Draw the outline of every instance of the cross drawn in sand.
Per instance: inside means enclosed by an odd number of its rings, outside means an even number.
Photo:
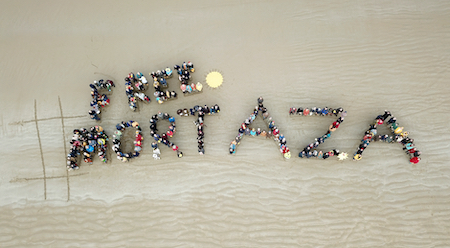
[[[75,118],[85,117],[84,115],[80,116],[63,117],[63,112],[60,97],[58,96],[59,107],[60,111],[60,116],[41,119],[37,119],[37,109],[36,98],[34,101],[34,120],[22,121],[18,122],[17,124],[27,123],[34,122],[36,126],[36,129],[39,145],[41,160],[43,172],[43,177],[27,178],[16,178],[10,181],[15,182],[35,180],[43,180],[44,184],[44,199],[47,200],[47,179],[67,178],[67,201],[71,200],[70,199],[70,179],[69,173],[66,169],[66,175],[61,176],[47,177],[46,175],[46,171],[41,141],[39,127],[38,122],[56,119],[61,119],[64,148],[64,155],[67,151],[66,147],[64,119],[68,119]],[[87,173],[82,173],[71,176],[79,176],[89,174]],[[65,163],[61,167],[65,169]]]

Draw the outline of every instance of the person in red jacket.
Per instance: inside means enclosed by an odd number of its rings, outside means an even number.
[[[422,160],[418,157],[414,157],[410,159],[410,163],[412,164],[416,164],[420,162],[418,161]]]
[[[279,134],[279,130],[276,128],[275,128],[272,133],[273,133],[274,137],[275,136]]]

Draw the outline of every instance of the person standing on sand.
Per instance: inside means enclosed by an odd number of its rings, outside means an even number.
[[[264,100],[261,96],[258,98],[258,104],[262,104]]]
[[[419,163],[421,159],[418,157],[414,157],[410,159],[410,163],[412,164],[415,164]]]
[[[99,121],[100,119],[97,114],[94,110],[90,110],[89,113],[91,119],[95,119],[95,120]]]
[[[266,137],[267,135],[266,131],[263,130],[260,134],[261,137]]]
[[[244,132],[246,134],[244,135],[249,135],[250,133],[250,129],[247,127]]]

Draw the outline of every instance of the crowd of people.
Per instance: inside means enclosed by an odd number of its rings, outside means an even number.
[[[401,143],[405,152],[410,156],[410,163],[415,164],[419,163],[421,152],[415,147],[413,138],[408,137],[408,132],[402,128],[388,110],[382,115],[377,116],[364,135],[358,148],[353,157],[354,160],[361,160],[363,152],[372,141],[381,141],[389,143]],[[284,158],[289,159],[291,155],[284,136],[277,127],[274,121],[263,104],[263,97],[258,97],[258,104],[250,115],[241,125],[235,138],[230,144],[229,153],[234,154],[243,136],[259,136],[267,138],[273,138],[277,143]],[[106,152],[108,137],[101,126],[95,126],[87,130],[83,128],[74,130],[69,153],[67,157],[67,167],[68,171],[79,169],[78,156],[83,155],[83,160],[87,163],[92,164],[92,156],[97,148],[98,155],[102,162],[106,162]],[[315,149],[321,144],[325,142],[344,120],[347,113],[343,108],[302,108],[290,107],[289,115],[312,116],[334,116],[339,118],[330,125],[327,132],[322,136],[317,138],[299,153],[299,158],[314,158],[325,159],[335,156],[347,158],[347,154],[336,149],[326,152]],[[112,149],[119,160],[125,162],[134,157],[138,157],[142,149],[143,136],[138,122],[132,120],[117,124],[113,137],[113,144]],[[159,112],[150,118],[150,134],[153,139],[152,146],[154,159],[160,159],[160,153],[159,144],[164,144],[177,153],[178,158],[184,154],[179,150],[178,146],[169,141],[176,131],[175,118],[166,113]],[[198,152],[201,155],[205,154],[204,139],[204,116],[220,113],[220,107],[216,104],[210,107],[197,105],[192,108],[177,109],[177,114],[181,116],[193,116],[197,114],[197,118],[194,122],[197,130]],[[148,85],[148,81],[140,71],[135,74],[131,72],[125,79],[126,91],[130,108],[136,111],[138,99],[150,103],[150,98],[143,93]],[[101,109],[111,102],[105,94],[99,94],[100,90],[110,90],[115,86],[112,80],[102,80],[90,84],[92,100],[90,104],[92,108],[89,112],[90,118],[100,120]],[[167,100],[177,98],[176,91],[163,90],[168,87],[166,79],[171,78],[173,71],[169,68],[150,73],[153,79],[153,85],[155,89],[155,96],[158,103],[162,103]],[[181,85],[181,89],[184,94],[201,91],[203,85],[199,82],[190,84],[191,73],[195,71],[193,64],[189,61],[175,66]],[[133,152],[123,153],[121,149],[121,137],[127,127],[136,128]],[[249,127],[259,114],[263,117],[264,122],[268,125],[269,131]],[[377,135],[377,126],[385,123],[392,130],[392,135]],[[160,135],[157,128],[158,120],[166,120],[170,123],[168,131]]]
[[[193,93],[197,92],[201,92],[203,88],[203,86],[200,82],[194,83],[189,83],[191,76],[190,74],[194,72],[195,71],[193,63],[190,61],[187,62],[183,62],[181,66],[177,65],[174,66],[174,69],[177,71],[179,80],[181,85],[180,86],[181,91],[185,94]]]
[[[148,103],[151,101],[149,96],[144,93],[148,84],[148,82],[144,75],[140,72],[135,75],[132,71],[125,79],[126,93],[128,100],[129,106],[134,112],[137,108],[137,100],[139,99]],[[168,90],[168,85],[167,80],[173,76],[173,71],[168,67],[165,69],[149,73],[153,80],[153,86],[155,90],[154,95],[158,103],[161,104],[168,100],[176,99],[178,95],[175,91]],[[176,65],[174,67],[178,74],[181,84],[180,88],[183,94],[203,91],[203,86],[200,82],[194,83],[188,83],[191,77],[190,74],[195,71],[193,64],[193,62],[183,62],[182,66]]]
[[[283,134],[280,133],[280,131],[275,124],[267,109],[263,105],[263,98],[259,96],[258,101],[258,106],[255,107],[249,118],[246,119],[241,125],[239,129],[238,134],[235,138],[230,144],[229,153],[231,154],[235,154],[237,146],[239,145],[241,140],[244,135],[258,136],[269,137],[273,137],[277,143],[282,154],[284,158],[289,159],[291,156],[290,151],[286,143],[286,139]],[[250,129],[249,125],[250,126],[256,118],[261,111],[263,119],[268,125],[270,131],[261,131],[261,129],[255,130],[254,128]]]
[[[67,158],[67,170],[75,170],[79,169],[78,160],[78,156],[82,154],[84,162],[92,164],[93,153],[97,147],[98,156],[102,162],[107,162],[106,153],[108,137],[101,126],[94,126],[88,130],[83,128],[79,129],[75,129],[73,132],[73,136],[70,142],[71,146]]]
[[[109,80],[104,80],[102,79],[98,81],[94,81],[94,83],[89,85],[91,89],[91,95],[93,99],[90,103],[90,105],[92,108],[89,112],[89,114],[91,119],[100,120],[101,108],[105,107],[105,106],[109,105],[110,101],[110,99],[105,95],[107,94],[101,94],[100,95],[99,90],[106,89],[110,92],[112,87],[115,87],[113,81]]]
[[[340,155],[340,150],[334,149],[328,152],[318,151],[316,149],[320,144],[324,143],[326,139],[330,137],[332,132],[336,131],[336,130],[344,120],[344,117],[348,114],[341,107],[335,109],[326,107],[322,108],[315,108],[317,107],[310,108],[306,108],[298,107],[300,108],[291,107],[290,110],[290,115],[294,115],[309,116],[313,115],[320,116],[339,116],[339,118],[329,126],[328,130],[323,136],[316,138],[314,142],[311,143],[302,150],[299,154],[299,158],[312,158],[327,159],[327,158]]]
[[[400,127],[395,117],[393,117],[389,111],[385,110],[385,114],[377,116],[372,124],[370,124],[369,129],[365,133],[363,138],[357,150],[354,155],[354,160],[361,160],[363,151],[365,150],[372,141],[381,141],[389,143],[399,143],[403,145],[403,150],[409,155],[411,164],[415,164],[419,163],[420,159],[421,152],[415,147],[413,138],[408,137],[409,133],[408,131],[404,130],[404,127]],[[392,135],[381,135],[377,134],[377,126],[382,124],[385,123],[389,127],[392,132]],[[391,118],[387,120],[390,116]]]
[[[143,137],[141,133],[141,129],[138,122],[131,120],[127,122],[122,122],[116,125],[116,131],[114,132],[113,139],[113,144],[112,149],[117,156],[117,160],[118,159],[123,162],[127,162],[130,159],[139,156],[142,149],[142,145]],[[123,136],[123,132],[130,127],[134,128],[136,129],[135,133],[134,150],[135,151],[126,153],[122,152],[121,147],[121,137]]]
[[[205,114],[208,115],[209,115],[221,112],[220,111],[220,109],[219,105],[216,104],[210,107],[209,108],[206,104],[202,107],[198,105],[197,105],[192,108],[188,109],[186,108],[182,109],[178,109],[177,112],[178,115],[183,116],[195,115],[195,113],[200,111]]]
[[[170,78],[173,76],[173,72],[168,66],[166,69],[162,70],[158,70],[155,72],[150,73],[153,79],[153,86],[155,90],[154,96],[155,96],[157,102],[160,104],[168,100],[175,99],[177,98],[177,94],[175,91],[171,91],[167,90],[168,84],[166,79]]]
[[[344,117],[348,114],[341,108],[339,108],[335,109],[326,107],[322,108],[312,107],[314,108],[306,108],[298,107],[300,108],[291,107],[289,113],[291,115],[312,116],[312,115],[321,116],[336,116],[340,114],[343,118]]]
[[[151,117],[149,121],[150,123],[150,136],[154,138],[154,142],[152,142],[153,154],[154,159],[160,159],[160,152],[158,144],[161,143],[167,146],[174,151],[177,152],[177,155],[180,159],[184,154],[179,150],[178,146],[168,140],[173,136],[176,131],[176,127],[175,118],[171,116],[167,113],[158,112],[158,114]],[[158,134],[157,123],[160,120],[166,120],[170,123],[168,131],[162,134]]]
[[[188,116],[190,115],[195,116],[196,112],[197,114],[197,120],[193,122],[196,126],[197,130],[198,151],[201,156],[205,153],[204,144],[204,132],[203,130],[205,126],[204,123],[204,116],[206,115],[210,115],[215,114],[220,112],[220,107],[216,104],[208,108],[208,106],[207,105],[201,106],[197,105],[192,108],[188,109],[186,108],[177,110],[177,114],[181,116]]]
[[[125,76],[125,88],[126,94],[128,98],[129,107],[134,111],[137,109],[137,100],[139,99],[147,103],[151,101],[149,97],[144,93],[143,92],[147,89],[144,87],[148,86],[148,82],[144,75],[140,72],[137,72],[136,75],[132,72],[131,73],[130,72],[126,78]]]

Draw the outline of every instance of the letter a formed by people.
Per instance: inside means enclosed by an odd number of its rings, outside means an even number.
[[[361,160],[363,151],[365,150],[372,141],[381,141],[389,143],[399,143],[403,145],[403,150],[409,155],[411,164],[416,164],[420,162],[420,157],[421,152],[415,148],[414,141],[412,138],[408,137],[409,132],[404,130],[404,127],[400,127],[400,126],[395,117],[392,116],[389,120],[387,120],[391,115],[390,111],[385,110],[385,114],[377,116],[372,124],[370,124],[369,129],[365,133],[363,138],[357,150],[354,155],[353,160]],[[384,134],[386,135],[381,135],[377,134],[377,126],[382,124],[385,123],[392,130],[392,135]]]
[[[286,144],[286,138],[280,132],[275,123],[270,116],[267,109],[263,105],[263,98],[259,96],[258,101],[258,106],[255,107],[253,113],[250,114],[250,117],[245,120],[241,125],[239,129],[238,134],[235,139],[231,142],[229,150],[230,154],[235,154],[237,146],[240,144],[241,140],[244,135],[253,136],[261,136],[267,138],[272,138],[277,142],[280,151],[285,159],[289,159],[291,156],[290,151]],[[259,128],[256,131],[255,128],[250,129],[250,126],[259,114],[261,114],[265,122],[268,126],[270,131],[266,131]]]

